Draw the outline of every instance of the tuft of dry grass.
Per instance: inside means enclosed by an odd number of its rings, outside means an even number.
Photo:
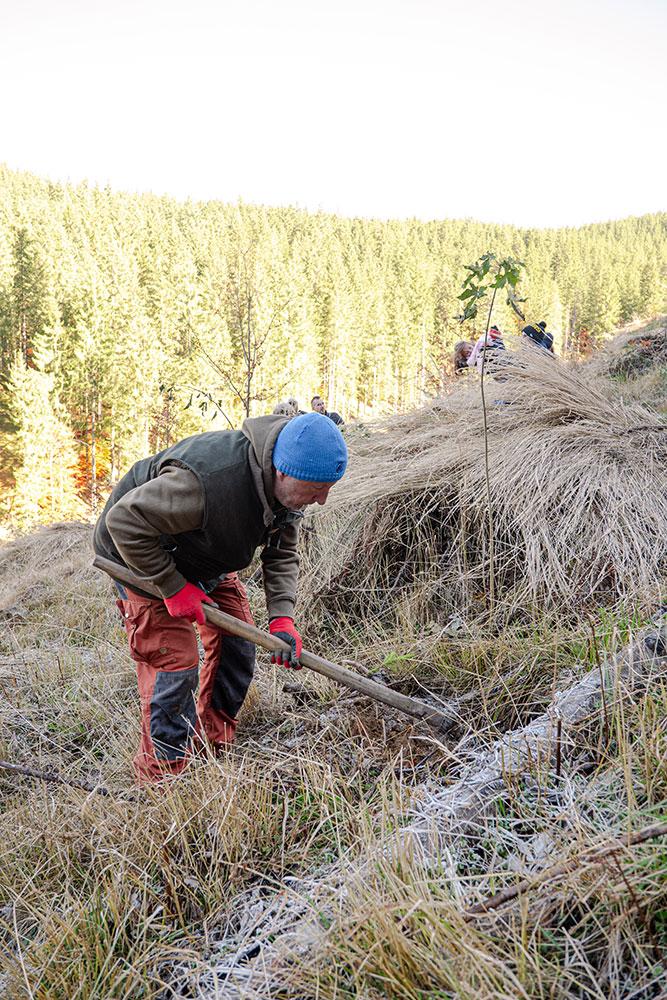
[[[285,878],[307,866],[333,863],[348,854],[357,855],[373,827],[378,797],[385,794],[400,811],[400,796],[391,770],[373,787],[361,768],[355,774],[339,766],[346,756],[339,746],[332,760],[322,759],[319,747],[303,744],[298,755],[247,743],[243,753],[231,751],[222,759],[197,762],[179,781],[138,792],[131,803],[60,789],[53,790],[0,779],[5,804],[0,820],[2,886],[0,894],[0,937],[8,981],[17,992],[23,979],[35,996],[97,997],[154,995],[164,982],[164,970],[177,960],[200,965],[225,925],[229,934],[234,926],[234,899],[245,889],[259,889],[263,897],[279,895]]]
[[[373,632],[376,619],[388,621],[400,634],[401,617],[422,626],[435,616],[443,623],[457,615],[472,629],[497,630],[549,614],[576,620],[582,608],[657,598],[667,565],[667,426],[656,413],[636,403],[624,403],[609,382],[565,364],[531,345],[519,345],[493,386],[489,408],[492,507],[494,514],[496,607],[491,615],[487,601],[490,570],[481,406],[477,387],[465,388],[414,413],[373,428],[352,442],[351,475],[333,491],[330,506],[315,515],[304,559],[303,604],[323,624],[365,622]]]
[[[202,970],[181,980],[198,986],[197,995],[210,1000],[219,995],[266,1000],[277,996],[302,1000],[362,997],[420,1000],[425,997],[628,998],[661,998],[667,984],[667,855],[664,838],[619,851],[599,862],[591,859],[591,848],[617,834],[651,824],[663,809],[667,792],[666,694],[659,685],[633,704],[619,703],[613,709],[612,737],[601,755],[597,737],[582,724],[577,751],[569,752],[565,772],[559,776],[542,760],[520,778],[508,774],[494,810],[472,829],[453,830],[437,858],[428,858],[406,837],[392,837],[390,850],[375,831],[362,845],[364,853],[312,876],[290,882],[286,904],[276,907],[276,897],[259,909],[255,929],[240,950],[238,937]],[[530,892],[496,912],[471,918],[467,907],[526,876],[542,872]],[[592,754],[598,757],[594,775],[589,778],[579,766]],[[253,961],[246,959],[252,941]]]
[[[613,379],[625,399],[638,401],[650,406],[664,417],[667,413],[667,323],[664,316],[652,323],[622,332],[609,343],[598,355],[593,357],[587,367],[597,375]]]
[[[590,362],[591,369],[597,373],[606,375],[614,378],[633,379],[646,374],[652,369],[667,368],[667,324],[664,316],[652,323],[636,328],[627,329],[615,336]]]
[[[609,869],[579,870],[557,885],[549,885],[518,911],[466,925],[446,873],[423,868],[412,858],[379,863],[374,872],[355,882],[328,929],[320,934],[307,961],[299,963],[287,953],[272,982],[283,984],[281,996],[309,1000],[318,997],[377,997],[405,1000],[441,997],[550,998],[663,997],[666,979],[658,931],[664,936],[663,910],[667,901],[664,848],[654,844]],[[245,996],[270,997],[270,990],[261,987]]]

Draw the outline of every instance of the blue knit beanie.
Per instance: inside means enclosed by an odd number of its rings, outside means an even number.
[[[329,417],[316,412],[312,412],[292,418],[279,433],[273,451],[273,464],[276,469],[296,479],[313,482],[330,483],[338,481],[344,474],[347,464],[348,453],[344,439],[338,428]]]

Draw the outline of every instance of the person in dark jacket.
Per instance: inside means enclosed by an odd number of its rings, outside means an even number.
[[[528,325],[522,329],[522,335],[530,339],[539,346],[548,351],[554,354],[553,343],[553,335],[546,330],[546,322],[540,321],[536,326]]]
[[[327,411],[324,401],[321,396],[317,395],[311,399],[311,407],[312,411],[320,413],[333,421],[335,425],[340,427],[344,426],[344,421],[341,415],[335,411]]]
[[[291,654],[274,654],[272,661],[299,669],[301,638],[293,623],[298,569],[297,545],[299,525],[306,504],[325,504],[332,485],[344,475],[347,462],[346,444],[334,423],[317,413],[288,418],[276,414],[247,420],[240,431],[217,431],[195,435],[133,465],[114,489],[93,531],[95,552],[127,568],[159,589],[162,599],[116,584],[131,655],[136,663],[142,714],[140,746],[134,761],[139,781],[154,781],[181,771],[197,746],[207,742],[216,750],[234,739],[237,716],[254,674],[254,645],[206,623],[202,604],[209,603],[238,618],[252,623],[248,599],[236,572],[247,566],[260,546],[270,631],[291,645]],[[203,665],[198,670],[199,654],[192,623],[196,621],[204,653]]]

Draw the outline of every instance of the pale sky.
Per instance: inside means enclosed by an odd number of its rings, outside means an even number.
[[[56,179],[109,184],[116,189],[172,194],[176,197],[284,205],[362,216],[476,219],[537,226],[572,225],[667,209],[667,57],[667,0],[347,0],[0,0],[0,162]]]

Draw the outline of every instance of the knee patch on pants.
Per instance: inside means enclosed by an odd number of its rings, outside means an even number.
[[[220,658],[213,683],[213,690],[210,707],[222,711],[232,719],[236,717],[244,700],[254,673],[255,661],[255,647],[253,643],[235,636],[223,635],[221,642]]]
[[[150,703],[150,735],[155,747],[155,755],[159,759],[172,761],[182,759],[186,754],[188,743],[194,734],[196,722],[196,712],[194,696],[198,681],[198,667],[183,670],[158,671]]]

